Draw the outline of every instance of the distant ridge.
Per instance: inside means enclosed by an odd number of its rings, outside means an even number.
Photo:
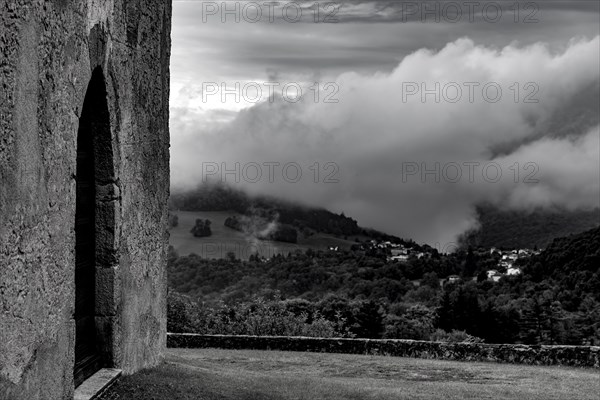
[[[477,213],[480,226],[477,230],[465,233],[459,242],[464,246],[482,247],[487,248],[494,247],[511,249],[516,248],[545,248],[556,238],[579,233],[600,226],[600,208],[587,211],[572,211],[561,209],[545,210],[539,209],[531,211],[503,211],[489,205],[477,207]]]
[[[588,284],[595,279],[585,274],[579,275],[582,272],[596,273],[595,284],[600,284],[599,276],[600,270],[600,226],[593,229],[580,233],[554,239],[540,254],[531,258],[528,263],[529,272],[540,277],[546,277],[548,276],[565,281],[573,286]],[[600,301],[600,292],[593,290],[596,294]],[[571,279],[567,281],[564,277],[570,275]]]
[[[414,241],[407,238],[403,239],[372,229],[360,227],[356,220],[343,214],[336,214],[325,209],[304,206],[272,197],[264,196],[251,196],[243,191],[224,184],[211,184],[205,183],[190,190],[173,192],[170,201],[171,211],[234,211],[243,215],[256,216],[292,226],[305,236],[315,233],[323,233],[341,237],[361,236],[374,239],[414,245]],[[556,238],[579,233],[600,226],[600,208],[587,211],[572,211],[561,209],[522,211],[505,211],[490,205],[482,205],[476,208],[480,228],[463,234],[459,241],[460,247],[504,248],[508,249],[521,248],[545,248]]]
[[[173,212],[180,211],[235,211],[246,216],[256,216],[270,220],[276,220],[280,223],[292,226],[305,234],[312,232],[331,234],[339,237],[354,236],[362,236],[380,240],[386,240],[397,243],[412,243],[414,242],[368,228],[360,227],[354,218],[345,216],[344,213],[336,214],[323,208],[308,207],[272,197],[264,196],[251,196],[241,190],[222,184],[211,184],[205,183],[191,190],[172,192],[170,200],[170,208]]]

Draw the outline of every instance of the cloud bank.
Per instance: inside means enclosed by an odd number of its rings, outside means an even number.
[[[474,207],[484,201],[511,209],[562,206],[570,209],[598,207],[600,195],[600,135],[598,113],[600,87],[599,37],[573,39],[559,52],[539,42],[526,47],[512,44],[502,48],[478,45],[466,37],[449,43],[438,51],[420,49],[407,56],[390,72],[369,74],[349,72],[341,74],[334,80],[339,90],[335,95],[336,103],[316,101],[311,91],[300,101],[292,103],[276,96],[273,102],[263,102],[240,112],[232,122],[222,122],[216,114],[190,107],[172,108],[172,181],[175,189],[200,183],[207,175],[240,186],[252,193],[269,194],[351,215],[361,224],[422,242],[444,245],[476,224]]]

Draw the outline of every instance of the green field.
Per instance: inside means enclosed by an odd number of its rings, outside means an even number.
[[[225,219],[234,215],[241,216],[235,212],[192,212],[176,211],[179,221],[178,226],[171,229],[170,243],[175,249],[179,256],[183,256],[194,253],[205,258],[224,258],[228,252],[233,252],[239,259],[248,259],[251,254],[257,253],[266,258],[270,258],[275,254],[281,253],[285,255],[289,252],[311,248],[317,250],[324,250],[330,247],[349,248],[354,242],[354,238],[346,240],[329,235],[318,233],[308,238],[303,238],[299,235],[298,244],[258,240],[224,226]],[[211,223],[212,236],[205,238],[196,238],[189,232],[195,224],[196,219],[209,219]]]
[[[526,366],[503,364],[456,362],[377,356],[267,351],[197,349],[168,349],[165,362],[162,366],[123,378],[104,396],[102,400],[161,400],[165,399],[180,400],[354,400],[362,399],[381,400],[462,400],[466,399],[565,400],[597,400],[600,392],[600,371],[591,369]]]

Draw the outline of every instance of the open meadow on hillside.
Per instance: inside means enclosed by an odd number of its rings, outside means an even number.
[[[183,256],[194,253],[204,258],[225,258],[229,252],[233,252],[237,258],[247,260],[251,254],[256,253],[265,258],[269,258],[276,254],[286,254],[299,250],[303,252],[308,249],[319,250],[324,250],[330,247],[337,247],[348,249],[354,243],[354,237],[347,240],[323,233],[316,233],[307,238],[300,236],[297,244],[256,239],[243,233],[224,226],[225,219],[234,216],[240,217],[242,215],[234,211],[173,211],[178,218],[178,225],[170,229],[170,245],[173,246],[178,255]],[[212,236],[208,237],[195,238],[190,231],[194,227],[196,219],[207,219],[211,221]]]

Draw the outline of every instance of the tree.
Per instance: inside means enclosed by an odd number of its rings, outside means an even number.
[[[463,277],[473,277],[477,269],[477,262],[476,257],[473,252],[473,248],[469,247],[463,268],[462,273]]]
[[[178,215],[169,213],[168,220],[169,218],[169,227],[172,228],[177,227],[178,225]]]
[[[479,283],[487,281],[488,279],[487,271],[483,270],[482,271],[481,270],[477,276],[477,282]]]
[[[226,257],[227,260],[231,262],[237,261],[236,260],[236,256],[234,252],[230,251],[231,252],[227,252]]]
[[[425,273],[420,283],[422,287],[423,286],[428,286],[434,289],[435,290],[439,290],[440,288],[440,282],[438,276],[435,272],[431,272],[429,273]]]
[[[196,237],[207,237],[212,235],[212,232],[210,227],[211,225],[211,221],[207,219],[206,220],[198,219],[197,219],[195,225],[190,232]]]
[[[434,331],[436,316],[434,311],[420,304],[409,307],[403,314],[399,316],[391,314],[386,317],[384,337],[390,338],[421,340],[429,340],[430,336]]]

